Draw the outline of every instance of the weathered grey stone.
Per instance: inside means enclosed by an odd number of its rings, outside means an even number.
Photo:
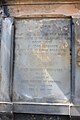
[[[73,101],[75,105],[80,105],[80,18],[75,18],[73,19],[74,23],[74,34],[75,32],[74,37],[75,49],[74,47],[75,51],[75,55],[74,53],[75,57],[74,60],[75,58],[75,63],[74,74],[74,78],[75,80],[74,85],[75,83],[74,88],[74,93],[75,91],[73,98],[75,99]],[[73,47],[73,46],[72,45],[72,47]],[[72,59],[73,59],[73,58],[72,57]],[[79,112],[79,114],[80,114],[80,113]]]
[[[16,101],[22,101],[33,102],[46,103],[63,102],[61,103],[68,102],[70,99],[70,51],[70,44],[71,40],[70,27],[70,19],[61,18],[54,19],[56,18],[48,19],[38,19],[34,18],[36,19],[18,19],[20,20],[15,19],[15,28],[16,26],[15,33],[15,50],[14,73],[13,100]]]

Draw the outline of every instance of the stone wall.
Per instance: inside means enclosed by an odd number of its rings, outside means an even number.
[[[26,3],[26,0],[21,0],[23,1],[17,0],[5,0],[5,2],[3,4],[4,16],[7,17],[11,17],[9,16],[20,18],[27,18],[38,17],[42,18],[53,17],[72,17],[74,21],[75,25],[75,35],[76,33],[75,39],[76,47],[75,45],[76,50],[78,49],[77,46],[79,47],[79,40],[80,22],[80,1],[78,0],[67,0],[67,3],[66,0],[57,0],[59,1],[53,0],[37,0],[28,0]],[[74,119],[79,120],[80,118],[78,117],[70,117],[69,115],[65,116],[54,115],[45,115],[39,114],[41,115],[33,114],[27,114],[25,109],[25,113],[19,113],[18,110],[16,114],[14,110],[14,109],[18,107],[12,107],[12,109],[13,111],[8,112],[0,111],[0,120],[13,120],[11,119],[18,120],[76,120]],[[79,88],[79,84],[78,84],[80,80],[78,79],[79,77],[79,69],[77,73],[76,71],[76,76],[78,73],[78,77],[76,77],[75,88],[76,86],[76,93],[74,97],[73,95],[74,102],[72,106],[68,106],[72,108],[70,114],[73,116],[80,116],[80,98],[79,93],[80,89]],[[1,20],[2,18],[0,14],[0,16],[0,39],[1,37]],[[12,101],[10,102],[13,104],[15,104]],[[76,102],[78,107],[74,107],[76,106]],[[74,87],[74,86],[75,85],[71,86]],[[1,39],[0,42],[1,44]],[[76,53],[77,55],[77,50]],[[1,48],[0,50],[1,52]],[[80,62],[79,60],[78,62]],[[1,72],[1,68],[0,70]],[[75,57],[76,59],[76,56]]]

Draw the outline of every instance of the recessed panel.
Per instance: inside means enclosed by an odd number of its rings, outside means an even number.
[[[70,98],[70,58],[71,60],[70,51],[70,41],[71,37],[70,26],[70,19],[63,19],[65,18],[57,19],[49,18],[43,19],[16,19],[15,22],[15,51],[14,68],[14,72],[13,97],[13,101],[23,101],[27,102],[44,103],[64,102],[68,102]]]

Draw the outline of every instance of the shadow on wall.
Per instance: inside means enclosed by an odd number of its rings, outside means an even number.
[[[40,115],[26,114],[14,114],[14,119],[17,120],[27,120],[25,119],[31,120],[35,120],[33,119],[38,120],[70,120],[70,117],[68,116],[60,116],[46,115]],[[80,120],[78,119],[76,119],[76,120]],[[74,119],[74,120],[75,120],[75,119]]]

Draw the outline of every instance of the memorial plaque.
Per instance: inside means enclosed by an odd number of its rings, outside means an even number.
[[[71,36],[70,19],[59,18],[59,19],[52,18],[42,19],[37,18],[33,19],[16,19],[15,22],[15,51],[14,68],[14,72],[13,97],[13,101],[23,101],[27,102],[44,103],[64,102],[69,101],[70,97],[70,51],[70,47],[71,41],[70,43]]]

